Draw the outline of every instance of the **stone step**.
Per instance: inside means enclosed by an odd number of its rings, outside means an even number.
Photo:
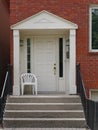
[[[39,95],[35,96],[9,96],[6,104],[4,116],[3,120],[4,128],[86,128],[86,124],[84,116],[83,109],[79,96],[74,95],[68,96],[53,96]]]
[[[80,103],[81,101],[79,97],[80,96],[75,95],[67,96],[48,96],[44,95],[42,96],[38,95],[40,96],[10,96],[7,101],[7,102],[12,103],[29,103],[27,102],[32,103],[74,103],[72,102],[76,103]]]
[[[5,128],[4,130],[91,130],[88,128]],[[1,130],[2,130],[4,129],[0,129]]]
[[[6,110],[5,113],[4,117],[9,118],[9,117],[12,118],[84,118],[84,112],[81,110],[73,110],[75,111],[71,110],[70,111],[68,110],[64,111],[66,110],[26,110],[28,111],[24,110]]]
[[[83,110],[82,104],[80,103],[6,103],[6,110]]]
[[[37,127],[40,128],[52,128],[52,127],[56,128],[60,127],[61,128],[86,128],[86,126],[85,119],[83,118],[4,118],[4,126],[6,126],[6,128],[18,128],[16,127],[21,128],[26,128],[24,127],[33,128],[35,127],[36,129]]]

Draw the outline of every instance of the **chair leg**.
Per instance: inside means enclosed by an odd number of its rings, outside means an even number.
[[[37,96],[37,84],[35,87],[35,92]]]
[[[32,86],[32,92],[34,96],[34,86]]]
[[[22,85],[21,90],[22,96],[24,92],[24,85],[23,87]]]

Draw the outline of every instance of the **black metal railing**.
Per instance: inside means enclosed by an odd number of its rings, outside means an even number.
[[[87,98],[87,96],[85,88],[82,77],[80,68],[80,64],[78,64],[77,67],[77,93],[80,95],[84,110],[85,116],[87,123],[88,127],[92,130],[98,130],[98,102],[93,101]]]
[[[8,69],[6,73],[4,84],[2,90],[2,92],[0,98],[0,122],[2,122],[4,109],[7,96],[8,95],[12,94],[12,69],[11,65],[8,65]]]

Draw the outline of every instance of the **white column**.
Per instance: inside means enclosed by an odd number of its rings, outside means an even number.
[[[20,40],[19,35],[19,30],[13,30],[13,35],[14,45],[13,43],[14,47],[14,58],[13,56],[14,60],[13,58],[14,64],[14,68],[13,66],[14,74],[14,82],[13,91],[13,95],[18,95],[16,96],[20,95],[20,81],[19,68],[19,38]]]
[[[76,30],[70,30],[70,39],[69,37],[70,41],[70,52],[69,65],[69,94],[76,94]]]

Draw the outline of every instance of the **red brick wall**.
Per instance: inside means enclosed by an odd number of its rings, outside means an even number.
[[[9,11],[8,6],[5,0],[0,0],[0,93],[1,95],[1,91],[3,86],[5,75],[7,68],[8,63],[9,65],[9,58],[10,54],[9,49],[10,45],[9,47],[10,41],[10,33],[9,35],[10,31],[10,27],[9,16]]]
[[[98,0],[10,0],[11,3],[10,8],[11,15],[10,20],[11,25],[16,23],[30,16],[43,10],[46,10],[50,12],[66,19],[77,24],[79,27],[77,31],[77,41],[76,46],[77,62],[81,63],[81,68],[83,77],[87,91],[88,93],[89,88],[98,88],[98,53],[89,53],[89,6],[92,4],[98,4]],[[12,49],[11,55],[11,59],[12,59],[13,51]]]

